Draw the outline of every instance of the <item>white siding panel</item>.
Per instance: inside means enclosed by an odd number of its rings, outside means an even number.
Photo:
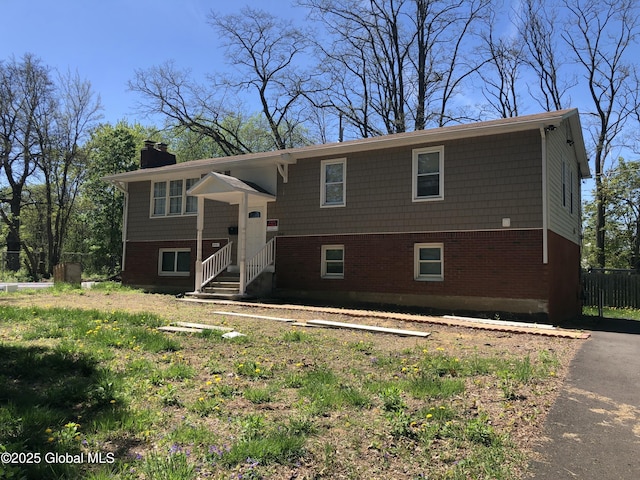
[[[549,221],[549,229],[575,243],[580,245],[581,225],[580,213],[581,207],[581,193],[577,159],[573,146],[567,142],[566,130],[568,126],[563,124],[553,131],[547,132],[547,173]],[[562,184],[563,174],[563,160],[566,166],[565,175],[566,188],[565,193],[565,205],[563,205],[563,188]],[[571,199],[571,181],[573,181],[573,213],[570,206]]]

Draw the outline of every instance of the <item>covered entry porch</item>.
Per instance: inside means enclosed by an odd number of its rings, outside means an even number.
[[[275,238],[266,241],[267,203],[275,201],[276,197],[258,185],[227,175],[215,172],[211,172],[194,185],[186,194],[197,198],[197,243],[195,267],[195,293],[200,294],[217,277],[230,269],[237,270],[239,274],[237,293],[240,297],[246,295],[247,286],[258,277],[261,273],[274,264],[275,258]],[[233,242],[229,241],[226,245],[208,258],[203,259],[203,236],[205,217],[205,199],[238,206],[238,212],[236,256],[237,263],[233,266]]]

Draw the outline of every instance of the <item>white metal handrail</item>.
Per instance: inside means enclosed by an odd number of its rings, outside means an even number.
[[[275,257],[275,237],[270,240],[254,255],[252,259],[248,260],[246,264],[246,286],[250,283],[262,273],[266,267],[274,263]]]
[[[230,265],[232,260],[231,247],[233,242],[229,242],[222,248],[202,262],[203,274],[203,279],[201,285],[203,287],[216,277]]]

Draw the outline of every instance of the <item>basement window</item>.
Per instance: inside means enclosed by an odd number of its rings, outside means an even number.
[[[163,276],[189,276],[191,263],[190,258],[190,249],[186,248],[179,249],[159,249],[158,270],[158,275]]]
[[[443,244],[439,243],[422,243],[414,245],[414,279],[418,281],[444,281],[444,275]]]
[[[321,274],[322,278],[340,279],[344,278],[344,245],[322,245],[322,270]]]

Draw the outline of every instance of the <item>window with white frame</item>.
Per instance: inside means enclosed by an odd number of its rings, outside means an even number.
[[[440,281],[444,280],[444,271],[443,244],[439,243],[421,243],[414,245],[414,276],[415,280],[424,281]]]
[[[346,205],[346,158],[334,160],[326,160],[321,162],[321,199],[320,203],[321,207],[341,207]]]
[[[178,179],[174,180],[153,182],[151,208],[151,217],[158,217],[184,215],[192,215],[197,214],[197,197],[190,196],[185,193],[200,179],[198,178],[189,178],[187,179]]]
[[[191,256],[190,248],[179,248],[177,249],[159,249],[158,268],[158,274],[161,276],[187,276],[190,274]]]
[[[344,245],[322,245],[322,267],[321,276],[324,278],[344,278]]]
[[[186,195],[185,214],[197,214],[197,197],[193,196]],[[199,181],[199,178],[190,178],[185,180],[185,194],[191,188]]]
[[[418,201],[441,200],[444,198],[444,178],[443,173],[444,151],[444,146],[438,146],[413,150],[412,155],[412,169],[413,175],[412,180],[413,184],[412,187],[413,201]]]

